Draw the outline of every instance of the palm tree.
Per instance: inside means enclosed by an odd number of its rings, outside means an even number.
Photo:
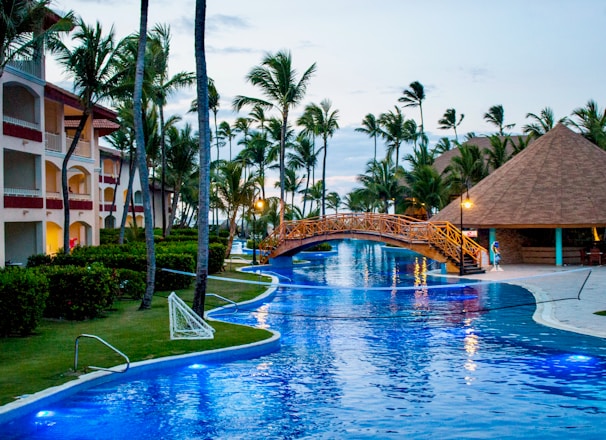
[[[422,104],[426,97],[425,95],[424,86],[420,82],[416,81],[409,85],[410,88],[403,91],[403,96],[398,99],[399,102],[403,102],[405,107],[419,107],[420,113],[421,124],[420,125],[420,133],[424,135],[424,125]]]
[[[387,150],[387,157],[391,157],[395,150],[395,159],[394,163],[397,167],[399,163],[399,150],[402,143],[405,140],[406,136],[404,124],[405,122],[405,118],[399,107],[395,106],[395,111],[390,111],[380,115],[379,120],[381,130],[380,134],[386,141],[388,149]]]
[[[527,135],[537,138],[545,134],[554,127],[556,123],[553,111],[550,107],[545,107],[540,111],[539,115],[532,113],[527,113],[526,118],[530,118],[533,122],[528,124],[523,127],[523,132]],[[565,125],[569,124],[568,118],[565,117],[558,120],[557,123],[561,123]]]
[[[304,192],[302,216],[305,217],[307,199],[305,196],[307,195],[314,170],[317,164],[319,151],[315,151],[315,146],[311,139],[305,134],[301,133],[296,139],[292,148],[292,152],[289,152],[287,156],[289,166],[293,167],[296,169],[305,169],[306,173],[306,183]]]
[[[473,186],[489,174],[484,159],[483,155],[479,148],[475,145],[464,144],[459,149],[460,155],[452,157],[451,162],[446,168],[445,172],[448,176],[452,184],[462,185],[463,181],[464,183]],[[461,189],[461,187],[453,188],[454,193],[458,195],[457,191]]]
[[[193,85],[195,78],[194,72],[180,72],[169,78],[168,67],[171,39],[169,26],[156,25],[150,34],[148,55],[151,59],[153,74],[151,82],[151,89],[152,99],[158,108],[160,120],[160,124],[159,128],[160,134],[161,176],[161,197],[162,227],[163,235],[166,235],[166,202],[165,189],[166,159],[165,138],[166,126],[164,116],[164,107],[166,106],[168,97],[180,89]]]
[[[502,165],[509,160],[510,156],[507,151],[507,143],[513,143],[509,136],[502,137],[497,135],[491,135],[489,138],[490,144],[490,148],[485,148],[484,153],[487,159],[487,164],[493,171],[498,168]]]
[[[585,107],[577,108],[571,114],[578,119],[572,122],[573,125],[578,128],[583,136],[601,148],[606,150],[606,111],[600,110],[596,101],[590,99]]]
[[[319,215],[321,207],[320,203],[322,199],[322,187],[323,189],[322,181],[318,180],[315,184],[310,187],[306,195],[305,194],[303,198],[310,201],[310,211],[309,216],[314,210],[316,215]],[[314,206],[314,201],[315,203],[315,209]]]
[[[69,200],[69,190],[67,177],[69,161],[77,146],[86,123],[96,103],[108,96],[112,78],[115,72],[114,57],[115,49],[113,28],[105,37],[98,21],[95,28],[88,26],[79,18],[76,30],[71,39],[79,44],[71,48],[58,39],[54,39],[51,44],[52,51],[57,54],[57,61],[72,75],[74,82],[74,88],[82,108],[82,113],[71,144],[63,160],[61,173],[64,210],[64,253],[70,253],[69,238],[70,215]]]
[[[434,156],[437,156],[443,153],[452,149],[454,144],[454,146],[458,146],[460,144],[453,142],[451,142],[449,138],[445,137],[441,137],[438,141],[434,146],[432,152]]]
[[[344,203],[347,208],[352,212],[373,212],[377,204],[377,201],[371,193],[364,188],[355,188],[349,193],[344,197]]]
[[[51,0],[3,0],[0,9],[0,79],[7,64],[18,59],[31,60],[40,60],[42,53],[42,45],[45,39],[54,33],[70,31],[73,26],[73,16],[71,12],[60,18],[53,24],[48,26],[46,22],[50,16],[57,17],[49,8]]]
[[[342,200],[340,196],[337,192],[331,192],[326,195],[326,202],[328,206],[330,209],[334,209],[336,215],[337,213],[338,215],[338,210],[342,203]]]
[[[328,138],[333,136],[336,131],[339,127],[338,122],[339,113],[338,110],[331,110],[332,102],[325,98],[319,105],[315,104],[309,104],[306,108],[304,114],[308,114],[310,119],[313,120],[318,134],[322,137],[323,143],[322,147],[323,151],[322,182],[322,194],[321,215],[325,215],[325,204],[326,189],[325,185],[326,177],[326,164],[328,145]]]
[[[169,128],[167,132],[169,143],[169,147],[167,150],[167,178],[174,192],[166,235],[169,236],[174,223],[178,203],[182,188],[188,179],[195,170],[196,166],[197,140],[192,131],[191,124],[187,124],[180,130],[173,126]]]
[[[405,178],[408,188],[408,197],[405,198],[403,204],[405,208],[424,209],[429,218],[433,212],[444,207],[448,200],[448,188],[442,176],[437,172],[433,166],[425,164],[414,168],[411,172],[405,173]]]
[[[250,175],[248,179],[243,179],[243,165],[239,162],[235,161],[233,162],[223,162],[218,171],[220,177],[217,182],[217,188],[219,197],[221,198],[226,210],[229,227],[229,236],[226,251],[226,258],[230,255],[233,242],[237,229],[237,225],[236,218],[238,210],[243,207],[252,207],[255,191],[255,184],[254,177]]]
[[[408,154],[404,159],[410,164],[412,169],[425,165],[433,165],[435,160],[434,153],[435,150],[430,151],[426,142],[422,142],[417,146],[413,147],[413,150],[412,154]]]
[[[195,19],[195,50],[198,110],[199,144],[199,166],[198,217],[198,241],[196,279],[192,309],[203,318],[208,275],[209,227],[208,223],[210,184],[210,135],[209,112],[208,79],[206,65],[205,40],[206,0],[196,0]]]
[[[281,209],[280,218],[283,222],[284,211],[285,171],[285,156],[286,134],[288,123],[288,118],[290,110],[300,103],[305,95],[307,86],[316,69],[316,63],[312,64],[303,74],[297,82],[296,77],[296,72],[293,68],[291,54],[283,50],[275,54],[267,54],[260,65],[253,68],[248,74],[246,78],[252,85],[259,87],[262,93],[266,96],[267,100],[242,96],[237,96],[232,103],[237,112],[243,107],[247,105],[253,106],[257,105],[268,110],[274,108],[279,111],[282,119],[282,134],[280,140],[280,151],[279,155],[280,169],[280,199]]]
[[[377,162],[369,160],[364,174],[358,175],[358,180],[363,184],[365,189],[377,200],[381,202],[381,212],[388,213],[390,201],[400,199],[403,194],[403,189],[398,182],[398,178],[395,165],[393,165],[390,159],[388,158]]]
[[[439,129],[453,129],[455,134],[455,142],[458,142],[457,128],[462,122],[464,118],[464,114],[461,114],[458,120],[457,119],[456,111],[453,107],[445,111],[443,118],[438,121]]]
[[[286,191],[291,193],[291,205],[290,210],[292,211],[294,210],[295,194],[299,192],[304,178],[298,176],[295,168],[287,166],[285,170],[285,179]],[[279,182],[276,182],[274,186],[279,187]]]
[[[232,159],[232,141],[236,138],[236,133],[234,129],[230,125],[227,121],[222,121],[219,125],[218,132],[217,136],[223,139],[227,139],[229,147],[229,161],[233,160]]]
[[[516,124],[505,124],[504,119],[504,109],[502,105],[495,105],[490,108],[488,112],[484,114],[484,119],[491,124],[498,128],[498,132],[500,136],[505,136],[504,130],[513,128]]]
[[[381,133],[381,129],[380,124],[377,118],[373,114],[369,113],[365,117],[362,122],[362,127],[355,128],[355,131],[365,133],[370,137],[374,138],[374,153],[373,160],[376,161],[377,149],[377,138]]]
[[[272,147],[270,143],[267,139],[267,134],[256,131],[253,131],[250,135],[248,141],[243,149],[236,158],[236,161],[240,161],[247,165],[253,165],[257,167],[257,178],[260,186],[262,198],[266,199],[265,188],[265,172],[270,163],[276,160],[278,148]]]
[[[141,310],[151,309],[151,305],[155,288],[155,278],[156,266],[153,227],[153,219],[150,198],[148,178],[148,172],[146,156],[142,112],[144,70],[147,34],[148,0],[141,0],[140,26],[139,33],[139,44],[136,65],[136,70],[133,97],[133,102],[134,124],[137,149],[137,162],[143,201],[145,224],[145,236],[147,260],[147,267],[146,290],[140,306]]]

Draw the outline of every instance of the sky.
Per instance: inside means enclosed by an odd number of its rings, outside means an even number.
[[[329,99],[339,112],[339,129],[328,142],[327,191],[337,191],[342,197],[357,185],[356,176],[364,172],[367,163],[373,156],[374,142],[363,133],[354,132],[367,113],[379,114],[392,110],[410,83],[417,81],[424,85],[426,96],[423,107],[425,129],[432,143],[444,136],[455,138],[452,131],[438,129],[438,122],[448,107],[465,116],[458,133],[492,134],[496,130],[482,118],[492,105],[504,106],[506,123],[516,124],[511,133],[521,133],[528,113],[537,113],[550,106],[558,120],[593,99],[603,108],[606,103],[606,43],[606,3],[602,0],[519,0],[497,1],[475,0],[304,0],[207,0],[206,43],[208,75],[214,80],[221,98],[218,120],[232,122],[247,112],[234,113],[231,103],[236,95],[263,97],[259,91],[245,81],[246,74],[268,54],[288,49],[299,75],[315,62],[318,67],[302,104],[292,111],[291,121],[295,121],[307,104]],[[172,36],[170,74],[195,70],[194,49],[194,24],[195,0],[155,1],[149,4],[149,29],[156,24],[169,24]],[[73,10],[89,24],[99,21],[106,31],[113,27],[118,39],[138,31],[140,2],[129,0],[52,0],[52,7],[59,11]],[[195,122],[193,115],[186,115],[196,90],[190,89],[174,94],[166,110],[167,115],[182,115],[185,121]],[[69,89],[68,80],[59,67],[47,60],[47,80]],[[420,123],[419,109],[403,108],[404,115]],[[386,146],[379,140],[378,157],[384,157]],[[400,150],[400,158],[412,150],[409,145]],[[220,152],[222,159],[228,158],[228,148]]]

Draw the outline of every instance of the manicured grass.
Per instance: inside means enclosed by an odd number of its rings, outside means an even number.
[[[168,292],[160,292],[154,298],[151,310],[139,311],[140,301],[121,300],[114,303],[114,309],[101,318],[81,322],[44,320],[32,336],[0,339],[0,405],[13,401],[17,396],[33,393],[71,380],[77,376],[73,371],[75,338],[79,335],[85,333],[99,336],[128,356],[131,362],[244,344],[266,339],[272,335],[264,330],[212,321],[209,322],[216,330],[214,340],[169,340]],[[122,358],[95,340],[81,337],[79,344],[78,374],[85,372],[88,365],[111,367],[125,362]],[[207,290],[237,302],[254,298],[265,291],[265,286],[209,280]],[[258,275],[227,271],[220,274],[221,277],[260,280]],[[193,289],[176,292],[180,297],[190,305],[193,297]],[[209,296],[206,303],[207,310],[226,303]],[[269,281],[269,277],[262,280]]]

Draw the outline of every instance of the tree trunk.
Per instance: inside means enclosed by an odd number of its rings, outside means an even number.
[[[229,235],[226,249],[225,258],[227,258],[230,256],[233,244],[233,243],[237,228],[236,215],[237,217],[237,206],[233,211],[233,212],[229,218]]]
[[[170,214],[165,236],[169,236],[171,232],[173,223],[175,219],[178,202],[180,191],[181,190],[180,185],[175,185],[173,195],[173,199],[171,205],[171,212]]]
[[[164,119],[163,102],[159,109],[160,119],[160,127],[161,165],[161,205],[162,227],[162,233],[165,238],[167,234],[166,213],[166,205],[165,196],[166,192],[165,188],[166,182],[166,157],[165,134],[165,123]]]
[[[64,254],[70,254],[70,236],[69,238],[70,220],[69,191],[67,171],[68,173],[68,163],[76,148],[91,110],[90,108],[85,108],[82,114],[72,142],[63,160],[61,173],[62,183],[62,192],[64,208],[63,250]]]
[[[327,140],[325,136],[324,139],[324,145],[323,147],[324,151],[323,160],[322,183],[322,197],[321,204],[322,202],[321,211],[322,216],[325,216],[325,206],[326,184],[326,170],[327,148]]]
[[[121,221],[119,239],[119,244],[123,244],[124,240],[125,230],[129,207],[133,205],[130,202],[132,195],[132,190],[134,179],[136,167],[137,157],[138,154],[136,150],[131,153],[129,160],[129,179],[127,187],[127,191],[125,199],[122,217]]]
[[[110,207],[109,217],[112,217],[115,209],[117,192],[118,187],[120,182],[120,178],[124,162],[122,153],[121,152],[120,159],[120,163],[118,175],[116,179],[115,178],[114,190],[112,199],[112,203]],[[116,224],[115,219],[114,217],[114,221],[113,228],[115,228]]]
[[[210,136],[208,90],[208,79],[205,52],[205,32],[206,0],[196,0],[195,23],[195,50],[198,106],[199,141],[199,164],[200,168],[199,177],[198,238],[198,256],[193,306],[193,311],[203,318],[208,274],[208,257],[209,229],[208,220],[210,197]]]
[[[142,109],[142,91],[143,85],[144,61],[147,32],[148,0],[141,0],[141,11],[138,49],[134,90],[133,99],[133,107],[135,122],[135,131],[138,154],[137,155],[137,161],[144,208],[145,232],[145,238],[147,254],[147,273],[146,290],[140,306],[140,310],[150,309],[155,288],[155,276],[156,268],[152,212],[151,208],[144,134],[143,128]]]

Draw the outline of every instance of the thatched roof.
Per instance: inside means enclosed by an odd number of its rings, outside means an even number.
[[[464,227],[485,228],[537,228],[606,226],[606,153],[579,134],[561,124],[551,130],[469,190],[469,196],[474,206],[464,212]],[[460,220],[460,202],[457,198],[430,220],[447,220],[459,226]]]

